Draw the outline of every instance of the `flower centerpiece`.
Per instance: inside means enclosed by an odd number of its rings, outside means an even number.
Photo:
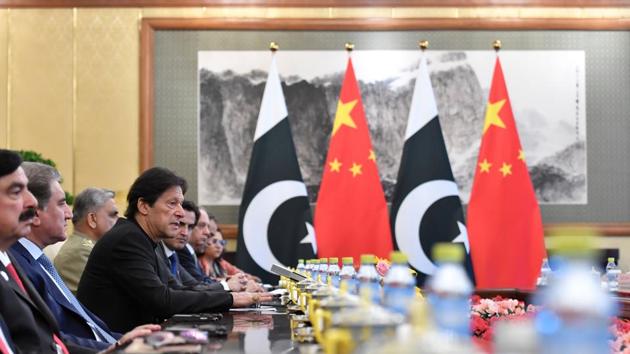
[[[524,302],[514,299],[506,299],[500,296],[497,296],[491,299],[481,297],[474,295],[471,299],[471,331],[474,336],[486,340],[491,340],[493,333],[493,324],[497,321],[505,319],[514,319],[523,316],[532,316],[538,309],[531,304],[526,307]]]
[[[613,336],[613,338],[610,343],[611,343],[611,347],[612,353],[617,354],[626,354],[630,353],[630,321],[625,319],[613,318],[613,322],[609,329]]]

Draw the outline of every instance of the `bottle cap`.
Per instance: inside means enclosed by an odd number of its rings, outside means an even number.
[[[318,259],[312,259],[312,263],[315,264],[320,264],[320,260]]]
[[[328,258],[324,258],[326,257],[322,258],[319,259],[321,265],[322,264],[327,264],[328,262]]]
[[[304,264],[304,259],[298,259],[298,264]]]
[[[353,262],[353,257],[343,257],[342,260],[342,262],[344,265],[353,264],[354,260]]]
[[[614,262],[615,260],[615,258],[613,257],[608,257],[608,262]]]
[[[462,262],[464,255],[464,251],[461,245],[456,244],[452,243],[437,243],[433,249],[433,257],[436,261],[449,262]]]
[[[370,254],[365,254],[361,255],[361,264],[374,264],[376,263],[376,259],[374,255]]]
[[[406,264],[408,261],[407,255],[402,252],[398,251],[393,251],[395,252],[392,252],[390,257],[392,263],[401,264]]]
[[[332,264],[338,264],[338,258],[336,257],[332,257],[330,258],[329,259],[329,263]]]

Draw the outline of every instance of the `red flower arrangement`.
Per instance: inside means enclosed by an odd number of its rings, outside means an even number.
[[[483,341],[491,341],[493,336],[493,326],[497,321],[504,320],[517,320],[532,316],[538,311],[538,308],[530,304],[526,308],[523,301],[511,299],[505,299],[499,296],[489,299],[483,299],[476,295],[471,297],[471,330],[474,337]],[[614,338],[610,343],[611,350],[613,354],[630,354],[630,320],[615,318],[611,318],[612,324],[609,329]]]
[[[609,328],[615,339],[611,341],[611,349],[613,353],[618,354],[630,354],[630,321],[623,319],[613,318],[613,323]]]
[[[523,301],[512,299],[505,299],[501,296],[497,296],[491,299],[487,299],[474,295],[471,298],[472,309],[471,307],[471,329],[473,336],[481,339],[491,341],[493,334],[493,324],[499,320],[508,319],[513,319],[524,316],[531,316],[536,312],[536,308],[531,305],[526,307]]]

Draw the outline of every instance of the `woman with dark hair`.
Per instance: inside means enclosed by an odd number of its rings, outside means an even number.
[[[223,239],[221,229],[217,229],[217,231],[213,232],[208,240],[208,246],[204,255],[200,261],[202,268],[207,276],[216,280],[224,280],[230,277],[241,273],[246,275],[249,280],[247,291],[253,291],[250,289],[257,289],[262,288],[256,283],[261,281],[259,278],[245,272],[230,263],[222,257],[227,241]]]

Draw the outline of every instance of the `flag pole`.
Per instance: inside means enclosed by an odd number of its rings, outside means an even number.
[[[279,48],[279,46],[277,42],[273,41],[269,43],[269,48],[273,55]]]
[[[492,45],[495,51],[497,56],[498,56],[500,50],[502,46],[502,44],[501,40],[495,39],[497,40],[494,40]]]
[[[425,52],[426,48],[427,50],[429,46],[429,41],[427,40],[420,40],[418,43],[418,45],[422,52]]]
[[[425,56],[426,49],[428,49],[429,45],[429,41],[427,40],[420,40],[418,43],[418,47],[420,48],[421,52],[421,58],[424,58]]]
[[[345,50],[347,51],[348,55],[349,58],[352,52],[354,48],[354,44],[350,42],[346,42],[345,45]]]

